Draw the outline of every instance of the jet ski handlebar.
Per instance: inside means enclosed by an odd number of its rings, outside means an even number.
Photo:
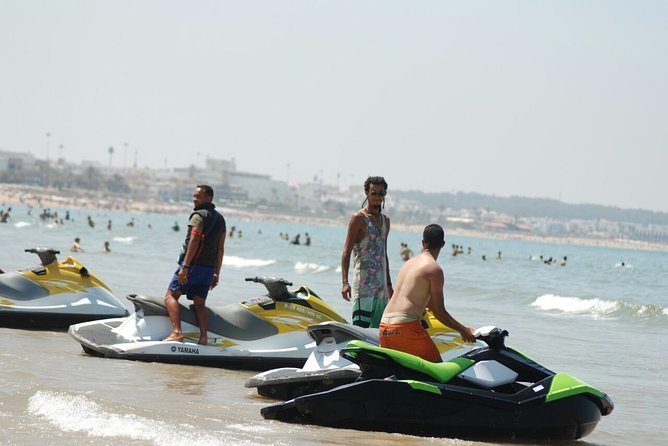
[[[263,284],[266,288],[270,297],[278,299],[286,293],[288,293],[287,287],[293,285],[293,283],[281,278],[268,277],[264,276],[258,276],[254,277],[248,277],[244,280]]]
[[[61,251],[50,248],[42,248],[38,247],[34,248],[25,249],[24,252],[33,253],[38,255],[43,266],[47,266],[57,260],[56,254],[60,254]]]
[[[481,340],[487,344],[490,348],[494,350],[498,350],[505,347],[505,337],[509,336],[509,332],[500,328],[493,326],[484,326],[479,328],[474,331],[474,335],[477,339]]]

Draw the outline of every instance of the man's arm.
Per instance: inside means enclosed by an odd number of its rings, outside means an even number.
[[[389,217],[385,216],[384,215],[385,220],[386,218],[387,232],[385,240],[385,243],[386,277],[388,292],[388,299],[392,298],[394,290],[393,291],[392,281],[390,273],[389,264],[388,251],[387,242],[389,238],[390,226],[390,221]]]
[[[428,305],[438,320],[447,326],[454,329],[460,333],[464,341],[469,342],[475,342],[475,338],[473,335],[473,331],[470,327],[466,327],[455,319],[445,308],[443,291],[444,285],[444,275],[442,269],[437,266],[433,271],[429,273],[431,293]]]
[[[348,279],[351,253],[354,246],[358,239],[361,226],[360,223],[360,213],[355,213],[351,218],[349,222],[345,241],[341,258],[342,284],[342,291],[341,291],[343,299],[350,301],[351,297],[351,288]]]
[[[192,267],[191,263],[194,259],[195,254],[197,251],[197,249],[201,242],[202,233],[200,227],[192,227],[191,234],[189,242],[187,246],[182,266],[179,271],[178,276],[179,283],[183,284],[187,282],[187,270]]]
[[[219,282],[220,272],[222,265],[224,254],[224,245],[226,237],[226,229],[224,229],[221,234],[217,250],[216,268],[215,269],[214,274],[210,288],[213,289]]]

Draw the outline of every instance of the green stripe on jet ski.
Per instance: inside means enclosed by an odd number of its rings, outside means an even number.
[[[551,385],[546,397],[546,402],[549,402],[576,395],[585,393],[589,393],[599,398],[603,398],[605,394],[574,377],[565,373],[557,373],[552,379]]]
[[[375,352],[388,357],[405,367],[421,372],[443,383],[446,383],[473,364],[474,360],[459,357],[443,363],[434,363],[423,359],[417,356],[407,353],[391,349],[374,346],[358,340],[353,340],[349,342],[344,350],[348,355],[355,356],[355,350],[370,352]],[[382,359],[384,357],[378,356]]]
[[[426,383],[421,381],[409,380],[402,380],[399,382],[403,382],[411,386],[415,390],[421,390],[427,392],[433,393],[438,395],[442,395],[440,388],[431,384]]]

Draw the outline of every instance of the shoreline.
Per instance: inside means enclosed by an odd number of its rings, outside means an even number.
[[[47,189],[37,186],[10,184],[0,184],[0,209],[16,204],[38,206],[43,208],[58,207],[111,210],[142,213],[152,213],[178,215],[189,210],[189,206],[184,203],[171,203],[155,200],[142,201],[108,194],[96,191]],[[668,245],[631,240],[598,239],[576,236],[545,236],[534,234],[507,232],[494,232],[445,226],[446,235],[501,240],[516,240],[563,245],[589,246],[648,251],[668,252]],[[343,218],[319,217],[302,214],[297,215],[274,211],[261,212],[263,211],[236,208],[219,205],[220,209],[227,215],[242,219],[282,221],[323,226],[346,225],[347,221]],[[406,232],[421,233],[424,226],[420,225],[392,222],[392,229]]]

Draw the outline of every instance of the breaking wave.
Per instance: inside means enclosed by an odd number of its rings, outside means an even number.
[[[663,308],[654,304],[645,304],[643,305],[631,303],[621,300],[608,300],[596,298],[590,298],[568,297],[550,294],[546,294],[537,298],[531,305],[541,310],[569,314],[586,315],[596,319],[617,319],[625,317],[635,319],[650,319],[665,318],[668,314],[668,308]]]
[[[295,263],[294,268],[297,272],[301,273],[314,272],[322,272],[327,271],[331,269],[331,267],[326,265],[321,265],[314,263],[304,262],[298,261],[300,262]]]
[[[39,391],[29,399],[29,412],[44,418],[53,425],[64,431],[72,431],[85,432],[89,435],[103,437],[125,437],[136,440],[145,440],[152,441],[159,445],[166,445],[189,444],[193,445],[222,444],[224,443],[212,436],[204,434],[185,424],[177,425],[171,425],[161,421],[153,420],[131,413],[124,414],[116,413],[106,410],[94,401],[82,395],[70,395],[58,392]]]
[[[118,243],[127,244],[133,244],[133,243],[136,238],[137,237],[128,236],[130,237],[121,237],[117,236],[112,238],[113,241]]]
[[[276,263],[276,260],[254,259],[248,259],[240,257],[232,256],[225,256],[223,259],[223,265],[241,268],[258,267],[262,267],[271,265]]]
[[[42,417],[54,426],[63,431],[76,432],[83,432],[90,436],[124,438],[134,440],[148,441],[159,446],[167,446],[188,444],[190,446],[221,445],[234,443],[243,444],[257,444],[241,438],[231,438],[228,431],[223,436],[219,433],[205,433],[191,425],[184,423],[171,423],[144,417],[133,412],[121,413],[106,409],[98,403],[84,395],[73,395],[61,392],[39,391],[30,398],[28,410],[34,415]]]

